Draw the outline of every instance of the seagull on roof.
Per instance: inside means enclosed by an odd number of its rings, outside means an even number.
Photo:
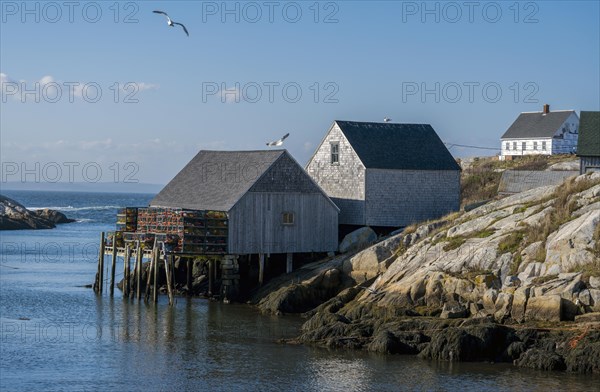
[[[167,18],[167,22],[168,26],[173,27],[175,26],[173,25],[178,25],[182,27],[187,36],[189,37],[189,33],[185,26],[183,24],[176,22],[172,21],[171,19],[166,12],[158,10],[156,10],[152,12],[154,13],[163,15]]]
[[[286,133],[281,139],[267,143],[265,144],[270,147],[281,146],[286,138],[289,137],[289,133]]]
[[[385,122],[383,123],[388,123],[392,121],[392,120],[391,118],[385,117],[383,121]]]

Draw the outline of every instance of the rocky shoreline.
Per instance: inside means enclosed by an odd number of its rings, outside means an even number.
[[[76,221],[66,217],[63,213],[48,209],[35,210],[33,211],[29,210],[19,203],[14,200],[0,194],[0,230],[18,230],[41,229],[51,229],[56,227],[56,224],[70,223]]]
[[[303,313],[307,319],[298,338],[288,342],[342,348],[359,349],[382,353],[418,355],[423,358],[451,361],[512,362],[517,366],[543,370],[562,370],[584,373],[600,373],[600,173],[572,178],[561,185],[539,188],[487,203],[477,208],[405,230],[359,252],[339,255],[320,262],[307,265],[289,275],[274,279],[254,294],[252,301],[262,312],[270,314]]]

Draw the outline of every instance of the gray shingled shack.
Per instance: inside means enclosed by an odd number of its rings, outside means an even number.
[[[386,227],[399,227],[439,217],[460,208],[460,167],[431,126],[427,124],[405,124],[335,121],[316,150],[306,167],[307,172],[325,191],[340,209],[339,224]]]
[[[600,112],[596,111],[581,111],[580,116],[580,133],[578,143],[577,154],[580,158],[580,173],[583,174],[587,172],[600,171]]]
[[[253,254],[283,254],[336,251],[338,243],[338,208],[286,150],[271,150],[267,151],[200,151],[161,191],[150,203],[150,207],[176,208],[227,212],[228,219],[228,254],[236,255]]]

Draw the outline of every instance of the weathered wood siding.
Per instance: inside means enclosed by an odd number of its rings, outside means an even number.
[[[338,209],[301,167],[287,154],[279,159],[250,189],[235,205],[229,212],[229,252],[233,254],[326,252],[337,250],[338,222]],[[283,225],[283,212],[293,212],[295,222],[291,225]]]
[[[399,227],[440,217],[452,211],[458,211],[460,204],[460,174],[459,170],[433,171],[399,170],[367,169],[366,178],[366,224],[370,226],[380,226]]]
[[[339,224],[365,225],[365,168],[337,124],[334,124],[306,167],[308,173],[328,195],[340,209]],[[339,164],[331,164],[331,143],[339,143]]]
[[[580,159],[580,174],[583,174],[587,172],[598,171],[600,171],[600,157],[586,156],[581,156]]]
[[[249,192],[229,211],[229,252],[233,254],[282,253],[322,252],[333,251],[337,250],[338,230],[338,211],[328,199],[321,194],[259,192]],[[283,225],[283,212],[294,212],[294,225]]]

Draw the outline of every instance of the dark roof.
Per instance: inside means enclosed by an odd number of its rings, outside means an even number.
[[[578,141],[577,155],[582,156],[600,156],[600,111],[581,111],[580,116],[580,121]]]
[[[408,124],[335,121],[344,134],[366,168],[409,170],[460,170],[459,166],[430,124]]]
[[[150,203],[151,206],[203,210],[229,211],[237,202],[282,155],[287,154],[286,150],[267,150],[265,151],[201,151],[166,185]]]
[[[544,115],[542,112],[521,113],[518,117],[503,135],[501,139],[524,138],[539,138],[537,137],[549,138],[553,137],[557,132],[561,126],[574,111],[552,111]]]

